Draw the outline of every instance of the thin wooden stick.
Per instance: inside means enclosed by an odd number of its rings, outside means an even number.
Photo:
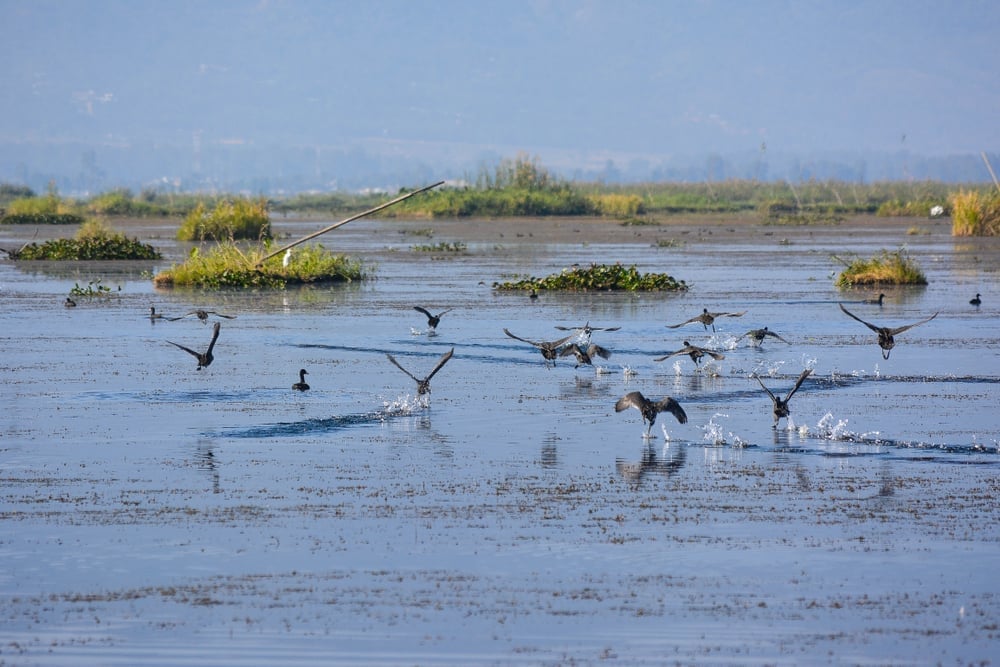
[[[315,232],[301,238],[269,254],[259,261],[256,266],[259,268],[269,259],[281,253],[302,243],[339,227],[350,222],[379,211],[415,195],[442,185],[445,181],[440,181],[435,183],[393,199],[393,200],[355,215]]]
[[[985,152],[981,152],[981,156],[991,176],[993,181],[996,188],[1000,191],[1000,183],[997,178]]]

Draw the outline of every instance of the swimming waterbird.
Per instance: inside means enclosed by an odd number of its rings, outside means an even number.
[[[309,373],[304,369],[299,369],[299,376],[300,380],[292,385],[292,389],[298,391],[306,391],[310,389],[310,387],[305,381],[305,375]]]
[[[883,358],[887,360],[889,358],[891,350],[895,344],[894,336],[906,331],[914,327],[927,322],[935,318],[938,313],[914,323],[895,328],[885,327],[880,327],[870,323],[858,317],[846,309],[843,304],[839,304],[842,311],[850,317],[862,323],[878,335],[878,343],[882,351]]]
[[[217,321],[213,328],[213,335],[207,349],[204,353],[200,353],[182,345],[167,340],[167,342],[187,352],[196,358],[198,362],[197,370],[207,367],[214,361],[213,349],[219,336],[221,325]]]
[[[443,367],[452,356],[454,352],[454,347],[441,357],[435,366],[426,377],[422,379],[418,378],[401,366],[391,354],[386,355],[389,360],[393,364],[407,375],[417,382],[417,391],[418,395],[422,395],[430,393],[430,381],[435,374]]]
[[[974,298],[969,301],[970,305],[977,307],[981,306],[981,294],[977,293]]]
[[[880,293],[877,298],[873,299],[866,299],[862,301],[862,303],[876,305],[882,308],[885,295],[884,293]]]

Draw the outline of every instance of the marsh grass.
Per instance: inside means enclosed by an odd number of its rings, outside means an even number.
[[[993,236],[1000,235],[1000,195],[995,192],[986,193],[974,190],[961,190],[951,195],[952,232],[953,236]]]
[[[847,267],[838,277],[835,284],[841,288],[860,286],[905,285],[926,285],[927,281],[925,275],[911,258],[902,250],[891,253],[883,249],[880,254],[867,259],[858,258],[850,262]]]
[[[82,225],[73,239],[52,239],[41,244],[30,243],[17,250],[6,251],[12,260],[46,260],[69,261],[96,260],[151,260],[160,258],[160,253],[151,245],[143,243],[136,239],[129,239],[124,233],[116,232],[101,221],[91,219]]]
[[[458,253],[467,251],[467,245],[463,242],[440,242],[435,244],[419,244],[411,246],[411,250],[418,252],[435,252]]]
[[[282,266],[282,257],[272,257],[258,269],[257,264],[271,252],[267,243],[245,246],[242,250],[235,242],[229,241],[207,248],[193,248],[187,260],[157,274],[153,279],[154,285],[161,287],[181,286],[213,289],[246,288],[282,289],[288,285],[314,283],[348,282],[364,279],[366,274],[361,262],[346,256],[333,253],[319,244],[299,246],[294,249],[287,267]]]
[[[634,265],[625,267],[620,264],[609,265],[599,264],[592,264],[588,267],[575,266],[542,278],[530,277],[519,280],[493,283],[493,288],[500,291],[531,290],[581,291],[685,291],[689,288],[684,281],[677,280],[667,274],[651,273],[641,274]]]
[[[220,241],[248,239],[261,240],[271,238],[271,231],[267,200],[261,198],[254,201],[243,198],[219,201],[210,212],[204,203],[199,203],[186,217],[177,234],[178,240],[191,241],[213,240]]]

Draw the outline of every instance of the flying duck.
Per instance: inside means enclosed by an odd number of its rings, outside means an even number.
[[[196,315],[199,320],[203,323],[207,323],[209,315],[215,315],[218,317],[229,319],[235,319],[236,316],[227,315],[213,311],[200,309],[196,309],[177,317],[165,318],[169,321],[176,321],[191,315]]]
[[[640,391],[634,391],[625,395],[616,402],[615,407],[616,412],[620,412],[632,407],[638,409],[642,415],[643,420],[647,425],[646,435],[648,436],[659,412],[668,411],[675,416],[679,423],[683,424],[687,422],[687,415],[678,402],[671,397],[667,396],[656,402],[646,398]]]
[[[440,321],[440,317],[454,309],[452,308],[447,309],[435,315],[434,315],[426,309],[419,306],[414,306],[413,309],[424,314],[427,318],[429,328],[435,330]]]
[[[219,336],[221,325],[217,321],[213,328],[213,335],[207,349],[204,353],[200,353],[182,345],[167,340],[167,342],[187,352],[193,356],[198,360],[198,365],[196,370],[200,370],[209,366],[214,360],[213,349]]]
[[[663,361],[671,357],[686,354],[693,360],[696,366],[700,364],[700,360],[707,355],[718,361],[726,358],[723,354],[704,348],[692,345],[687,340],[683,341],[685,347],[681,349],[658,358],[653,359],[657,362]]]
[[[585,348],[582,347],[576,343],[571,343],[562,350],[559,355],[562,357],[572,355],[576,357],[577,363],[575,369],[582,365],[593,365],[592,360],[593,356],[599,356],[605,359],[610,359],[611,352],[602,347],[592,343]]]
[[[792,344],[776,333],[771,331],[766,326],[761,329],[754,329],[747,332],[737,338],[737,341],[745,337],[750,337],[753,345],[757,346],[761,345],[765,338],[769,336],[777,339],[788,344]]]
[[[713,332],[715,331],[714,320],[720,317],[740,317],[746,313],[746,311],[735,313],[722,313],[724,312],[711,313],[705,308],[701,314],[676,325],[667,325],[667,328],[675,329],[690,323],[699,322],[703,324],[706,331],[711,324]]]
[[[507,328],[502,329],[506,335],[516,340],[527,343],[539,349],[548,366],[549,361],[555,362],[561,348],[577,336],[577,334],[570,335],[558,340],[549,342],[538,342],[525,339],[511,333]]]
[[[882,351],[883,358],[887,360],[889,358],[891,350],[895,344],[894,336],[906,331],[914,327],[927,322],[935,318],[938,313],[914,323],[894,328],[884,327],[880,327],[865,321],[853,314],[840,304],[841,310],[850,317],[862,323],[878,335],[878,343]]]
[[[407,375],[417,382],[417,391],[418,395],[430,394],[430,380],[445,364],[452,356],[454,352],[454,347],[441,357],[435,366],[426,377],[422,379],[418,378],[401,366],[391,354],[386,355],[389,360],[393,364]]]
[[[804,381],[811,373],[812,369],[806,369],[801,373],[793,387],[783,399],[770,391],[763,383],[758,376],[754,376],[770,397],[773,403],[773,409],[774,421],[773,428],[776,428],[780,418],[789,416],[790,412],[788,405],[789,401]]]

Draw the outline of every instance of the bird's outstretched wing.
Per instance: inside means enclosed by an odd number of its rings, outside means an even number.
[[[937,312],[931,316],[914,323],[895,328],[889,329],[890,334],[894,336],[919,325],[927,322],[935,318],[938,314]]]
[[[850,317],[863,324],[873,331],[879,333],[881,328],[862,319],[852,313],[845,308],[843,304],[839,304],[842,311]]]
[[[673,325],[665,325],[669,328],[673,329],[678,328],[687,324],[695,322],[701,322],[704,314],[697,316],[687,320],[681,323]]]
[[[647,401],[640,391],[634,391],[628,393],[616,401],[615,408],[616,412],[620,412],[626,410],[631,407],[634,407],[641,410],[643,404]]]
[[[442,356],[434,367],[425,379],[424,381],[427,382],[448,362],[453,355],[454,351],[454,348],[452,348]]]
[[[399,369],[416,382],[420,383],[420,379],[416,378],[411,372],[406,369],[394,358],[392,354],[387,353],[386,355],[389,361],[393,364]]]
[[[686,413],[677,401],[669,396],[662,399],[655,404],[658,412],[668,411],[675,416],[678,422],[682,424],[686,423],[688,419]]]
[[[187,347],[177,343],[170,341],[165,341],[187,352],[200,360],[201,354]]]
[[[610,359],[611,355],[611,352],[605,348],[602,347],[595,344],[591,344],[587,350],[588,355],[592,357],[596,355],[604,359]]]
[[[770,397],[772,401],[776,404],[777,400],[775,396],[770,389],[767,388],[759,377],[760,376],[754,376],[760,385]]]
[[[789,392],[785,398],[786,403],[790,400],[802,384],[805,379],[812,373],[812,369],[805,369],[800,375],[795,384]]]

